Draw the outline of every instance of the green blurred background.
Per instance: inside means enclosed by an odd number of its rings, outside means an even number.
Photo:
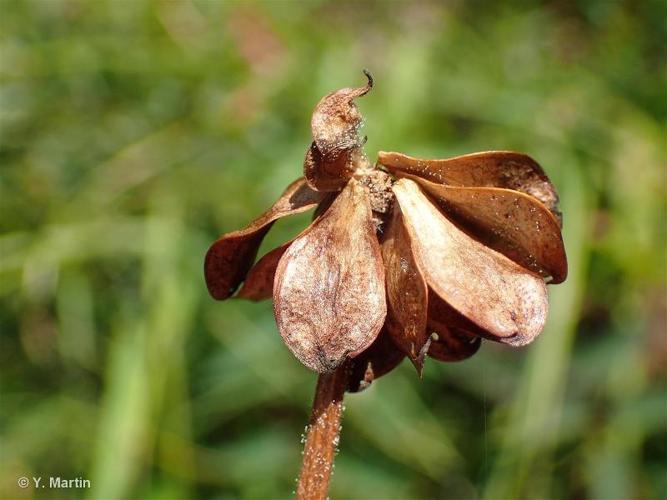
[[[377,87],[358,103],[366,118],[367,152],[393,150],[424,157],[445,157],[482,150],[508,149],[526,152],[540,161],[560,192],[571,275],[565,284],[551,288],[551,311],[546,331],[531,346],[516,350],[488,343],[469,361],[447,365],[429,361],[421,381],[407,362],[363,393],[349,396],[332,488],[332,498],[563,499],[667,499],[667,426],[666,239],[667,9],[664,1],[462,2],[301,2],[1,0],[0,150],[1,304],[0,498],[186,499],[289,498],[293,490],[316,377],[292,356],[277,334],[270,303],[215,302],[207,295],[202,272],[203,253],[218,234],[242,227],[272,203],[288,182],[299,176],[310,137],[310,113],[321,96],[336,88],[363,84],[362,67],[373,71]],[[15,483],[20,475],[91,479],[92,490],[20,490]],[[311,217],[305,214],[278,222],[262,247],[265,251],[295,235]]]

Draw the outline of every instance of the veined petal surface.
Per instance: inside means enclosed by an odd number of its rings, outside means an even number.
[[[346,187],[334,201],[329,209],[294,240],[279,262],[274,282],[274,311],[280,332],[286,344],[303,364],[320,373],[331,372],[348,357],[353,357],[367,348],[375,339],[384,323],[386,312],[384,270],[378,241],[375,232],[367,188],[352,178]]]

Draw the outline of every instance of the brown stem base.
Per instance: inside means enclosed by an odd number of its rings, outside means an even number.
[[[303,462],[296,494],[296,500],[323,500],[327,498],[334,457],[339,438],[341,417],[343,410],[343,399],[347,383],[348,369],[346,362],[332,373],[319,375],[318,381],[306,438],[303,456]]]

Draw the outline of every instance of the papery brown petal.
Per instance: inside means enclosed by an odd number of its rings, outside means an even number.
[[[386,228],[384,239],[381,246],[384,265],[387,297],[387,316],[386,327],[393,341],[410,359],[420,374],[423,368],[424,358],[426,352],[424,348],[429,338],[426,328],[427,322],[427,302],[428,292],[425,280],[414,259],[408,234],[404,226],[399,206],[395,204],[392,218]]]
[[[306,366],[321,373],[332,371],[348,357],[353,357],[371,344],[383,325],[386,313],[384,274],[379,245],[375,233],[367,189],[353,178],[335,200],[327,212],[296,238],[280,260],[274,282],[274,310],[277,324],[286,344]]]
[[[302,212],[312,208],[324,198],[322,194],[314,191],[309,187],[304,179],[300,178],[290,184],[275,204],[263,214],[252,222],[244,229],[226,234],[213,243],[206,254],[204,268],[206,282],[209,292],[215,299],[222,300],[231,296],[238,286],[242,282],[253,263],[262,240],[270,228],[274,221],[282,217]]]
[[[567,261],[559,223],[555,216],[538,200],[521,192],[502,188],[474,187],[456,187],[433,183],[416,176],[406,175],[405,177],[415,181],[430,195],[436,199],[442,208],[452,215],[484,243],[527,268],[545,276],[551,276],[553,284],[563,282],[567,275]]]
[[[304,176],[313,189],[320,191],[337,191],[343,188],[354,172],[357,164],[366,161],[362,151],[363,141],[357,134],[362,123],[362,117],[353,100],[367,93],[372,88],[373,82],[369,74],[365,72],[368,79],[367,85],[357,88],[346,88],[333,92],[322,98],[315,108],[311,120],[311,128],[314,141],[307,152],[304,164]]]
[[[262,257],[250,270],[242,286],[236,297],[256,301],[268,299],[272,297],[275,272],[279,261],[282,256],[292,242],[290,241],[272,250]]]
[[[364,351],[350,361],[351,365],[348,382],[347,392],[359,392],[365,389],[375,380],[391,371],[399,365],[406,356],[392,341],[386,327],[381,330],[375,341]]]
[[[396,175],[411,174],[439,184],[468,187],[497,187],[515,190],[528,194],[538,199],[556,216],[560,223],[561,215],[558,209],[558,196],[554,187],[540,165],[530,157],[524,154],[506,151],[491,151],[475,153],[441,160],[424,160],[393,152],[379,152],[378,161]]]
[[[405,225],[409,233],[416,262],[423,273],[427,283],[437,295],[460,313],[501,341],[515,345],[527,344],[543,329],[548,309],[546,286],[541,278],[502,255],[474,240],[459,229],[436,208],[421,191],[416,183],[407,179],[402,179],[393,185],[393,189],[404,216]]]

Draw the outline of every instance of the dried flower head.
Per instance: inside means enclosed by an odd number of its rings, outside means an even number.
[[[398,153],[380,152],[375,166],[369,162],[363,151],[364,140],[358,134],[363,119],[353,100],[370,92],[374,82],[367,72],[368,82],[364,87],[341,89],[326,96],[316,105],[311,122],[313,141],[306,154],[303,177],[292,183],[269,210],[242,230],[223,235],[210,247],[205,260],[205,278],[212,297],[223,300],[232,296],[241,284],[237,297],[255,300],[273,298],[276,322],[287,346],[304,365],[320,373],[330,373],[349,358],[351,367],[348,390],[360,390],[408,357],[420,373],[426,356],[442,361],[459,361],[476,353],[483,338],[517,346],[529,343],[544,329],[548,306],[545,282],[560,283],[567,277],[567,264],[561,233],[561,222],[556,191],[540,166],[525,154],[501,151],[483,152],[442,160],[421,160]],[[300,235],[255,261],[259,246],[275,219],[316,208],[314,220]]]

